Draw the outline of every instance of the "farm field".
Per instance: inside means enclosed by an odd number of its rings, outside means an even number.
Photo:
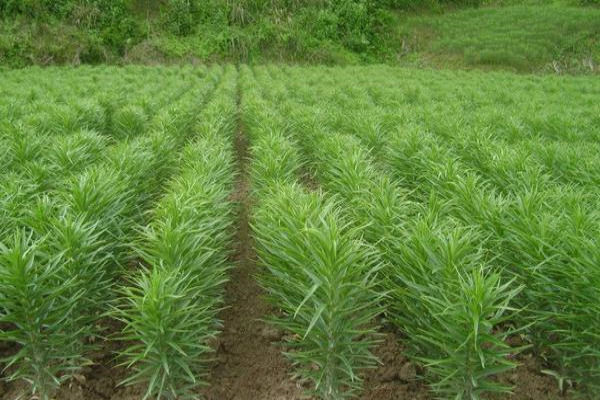
[[[600,83],[595,77],[532,76],[498,72],[431,71],[386,66],[320,67],[226,65],[222,66],[31,68],[4,71],[0,79],[0,364],[0,398],[119,400],[148,399],[327,399],[531,399],[598,398],[600,367]]]

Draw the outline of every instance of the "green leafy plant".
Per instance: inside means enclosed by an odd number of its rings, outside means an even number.
[[[413,196],[419,200],[427,201],[431,209],[426,209],[407,201],[407,194],[398,187],[386,171],[377,171],[369,154],[356,139],[329,130],[323,127],[331,123],[333,111],[319,113],[320,101],[310,108],[310,101],[300,95],[301,101],[284,100],[280,107],[285,119],[291,123],[292,130],[302,145],[307,162],[326,189],[336,192],[343,200],[344,212],[355,225],[360,227],[365,239],[371,242],[385,262],[386,288],[391,291],[390,301],[386,302],[389,316],[410,339],[413,357],[426,365],[427,376],[439,396],[473,399],[480,398],[483,393],[509,393],[511,388],[496,384],[492,376],[517,367],[510,359],[523,348],[508,346],[507,339],[518,332],[507,323],[514,321],[516,312],[511,305],[521,289],[510,280],[502,278],[499,268],[488,260],[486,249],[476,244],[486,242],[476,230],[463,230],[459,221],[450,218],[456,207],[461,213],[465,210],[447,199],[460,194],[466,202],[460,206],[478,208],[473,187],[478,181],[463,181],[458,178],[458,163],[427,141],[419,142],[417,137],[399,137],[406,146],[394,146],[393,160],[409,182],[419,183],[423,196]],[[276,89],[268,95],[280,102]],[[418,151],[427,152],[428,158],[413,154]],[[340,104],[347,100],[343,97],[333,100]],[[432,193],[444,194],[441,200]]]
[[[421,221],[409,232],[399,253],[400,260],[389,276],[390,289],[394,300],[391,312],[393,317],[411,339],[415,356],[427,365],[427,373],[434,377],[432,385],[436,393],[443,397],[478,399],[485,392],[510,393],[510,388],[502,385],[491,379],[495,375],[517,367],[510,357],[523,349],[508,345],[507,338],[519,331],[509,327],[517,311],[510,304],[522,289],[511,281],[506,281],[486,263],[484,253],[476,247],[477,233],[472,231],[450,230],[442,226],[431,226],[431,222]]]
[[[113,285],[130,255],[125,245],[160,187],[161,183],[171,171],[179,149],[191,132],[187,129],[195,122],[196,94],[178,86],[159,98],[159,104],[171,101],[170,96],[179,96],[180,104],[175,104],[152,121],[153,131],[144,137],[139,136],[110,147],[106,154],[101,156],[106,140],[98,135],[80,131],[76,125],[87,126],[93,118],[67,118],[66,126],[74,125],[72,132],[66,132],[53,141],[49,136],[57,133],[38,131],[39,139],[49,146],[48,156],[36,160],[21,170],[15,171],[2,202],[3,240],[10,240],[11,231],[22,232],[13,248],[4,247],[3,271],[0,284],[7,288],[5,298],[0,297],[1,316],[8,326],[2,334],[2,339],[20,345],[16,353],[7,358],[8,368],[7,380],[27,380],[34,395],[48,400],[61,384],[80,374],[102,342],[93,340],[104,333],[101,322],[114,299]],[[202,75],[193,75],[189,82],[199,82]],[[215,82],[210,80],[203,90],[210,91]],[[65,119],[59,116],[54,119],[62,124]],[[76,154],[69,153],[73,147],[80,151]],[[57,183],[50,180],[51,176],[57,177]],[[21,238],[28,233],[27,240]]]
[[[361,379],[359,373],[362,369],[376,365],[377,361],[369,350],[377,341],[376,329],[372,322],[381,311],[379,304],[382,294],[375,290],[379,265],[370,248],[358,240],[358,232],[338,222],[340,217],[335,202],[324,203],[317,194],[305,194],[297,186],[279,188],[278,192],[270,199],[264,199],[254,218],[253,224],[259,258],[266,271],[261,274],[261,283],[267,291],[269,300],[283,311],[282,316],[269,319],[275,326],[295,335],[286,344],[290,350],[286,353],[298,367],[300,376],[311,381],[314,387],[313,392],[325,399],[341,399],[351,397],[360,387]]]
[[[204,383],[202,379],[202,369],[207,360],[206,356],[213,350],[205,343],[215,335],[214,311],[208,310],[206,304],[197,301],[199,287],[196,280],[175,271],[157,268],[147,274],[141,274],[131,283],[135,284],[122,292],[127,300],[123,313],[127,326],[122,340],[135,340],[137,344],[130,346],[121,354],[129,360],[126,365],[130,367],[135,365],[135,372],[122,383],[144,383],[148,385],[144,400],[153,396],[159,399],[180,398],[193,398],[193,390]],[[157,329],[158,326],[165,326],[163,330]]]
[[[206,365],[213,350],[208,343],[217,335],[220,325],[216,315],[221,306],[228,262],[227,258],[232,218],[232,204],[228,199],[233,189],[233,162],[232,147],[226,142],[231,139],[233,113],[221,115],[233,101],[232,86],[227,86],[204,110],[199,128],[203,136],[187,146],[180,160],[180,174],[171,181],[167,193],[160,201],[155,211],[152,223],[143,229],[142,237],[132,245],[143,261],[141,270],[132,274],[129,284],[121,290],[122,300],[113,315],[125,324],[120,340],[127,341],[127,345],[120,355],[125,366],[133,370],[122,384],[146,384],[145,398],[169,399],[196,398],[195,390],[206,383],[204,379]]]
[[[73,279],[65,279],[65,265],[62,254],[51,255],[43,252],[43,242],[34,240],[30,234],[23,230],[17,230],[10,245],[0,244],[0,322],[7,324],[4,330],[0,331],[0,340],[19,344],[20,348],[5,360],[9,369],[8,380],[24,379],[30,383],[33,394],[44,400],[50,400],[58,386],[76,372],[76,367],[85,362],[80,353],[73,352],[73,343],[79,339],[79,332],[68,328],[74,324],[79,324],[79,314],[74,311],[79,301],[83,299],[84,291],[72,289],[78,288]]]

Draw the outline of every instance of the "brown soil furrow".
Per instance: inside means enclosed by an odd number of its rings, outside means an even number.
[[[426,385],[417,379],[417,368],[405,355],[394,330],[387,327],[383,327],[384,341],[373,349],[373,353],[380,359],[381,365],[376,368],[365,371],[364,376],[364,390],[359,397],[360,400],[430,400],[432,397]]]
[[[271,400],[292,400],[301,398],[302,389],[291,377],[292,368],[282,355],[281,350],[272,343],[278,341],[282,335],[260,320],[275,312],[264,299],[263,293],[254,276],[257,272],[256,258],[249,221],[252,204],[249,177],[249,144],[242,122],[238,119],[238,128],[235,139],[238,167],[234,199],[239,205],[236,227],[234,255],[235,267],[230,272],[230,280],[226,286],[225,297],[225,308],[220,316],[223,321],[223,330],[218,339],[216,359],[209,378],[211,385],[202,393],[210,400],[254,400],[258,399]]]

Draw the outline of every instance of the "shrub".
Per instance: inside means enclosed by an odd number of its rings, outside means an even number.
[[[198,20],[198,11],[195,0],[168,0],[161,10],[161,14],[162,22],[168,32],[182,36],[190,34]]]

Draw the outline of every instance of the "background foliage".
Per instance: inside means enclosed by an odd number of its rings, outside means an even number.
[[[586,70],[596,59],[600,34],[598,0],[372,0],[56,0],[5,0],[0,3],[0,64],[15,67],[34,64],[127,63],[210,61],[258,62],[263,61],[287,61],[308,63],[349,64],[377,62],[392,62],[470,66],[492,65],[523,71],[540,70],[559,60],[572,69]],[[523,47],[531,43],[532,49]]]

